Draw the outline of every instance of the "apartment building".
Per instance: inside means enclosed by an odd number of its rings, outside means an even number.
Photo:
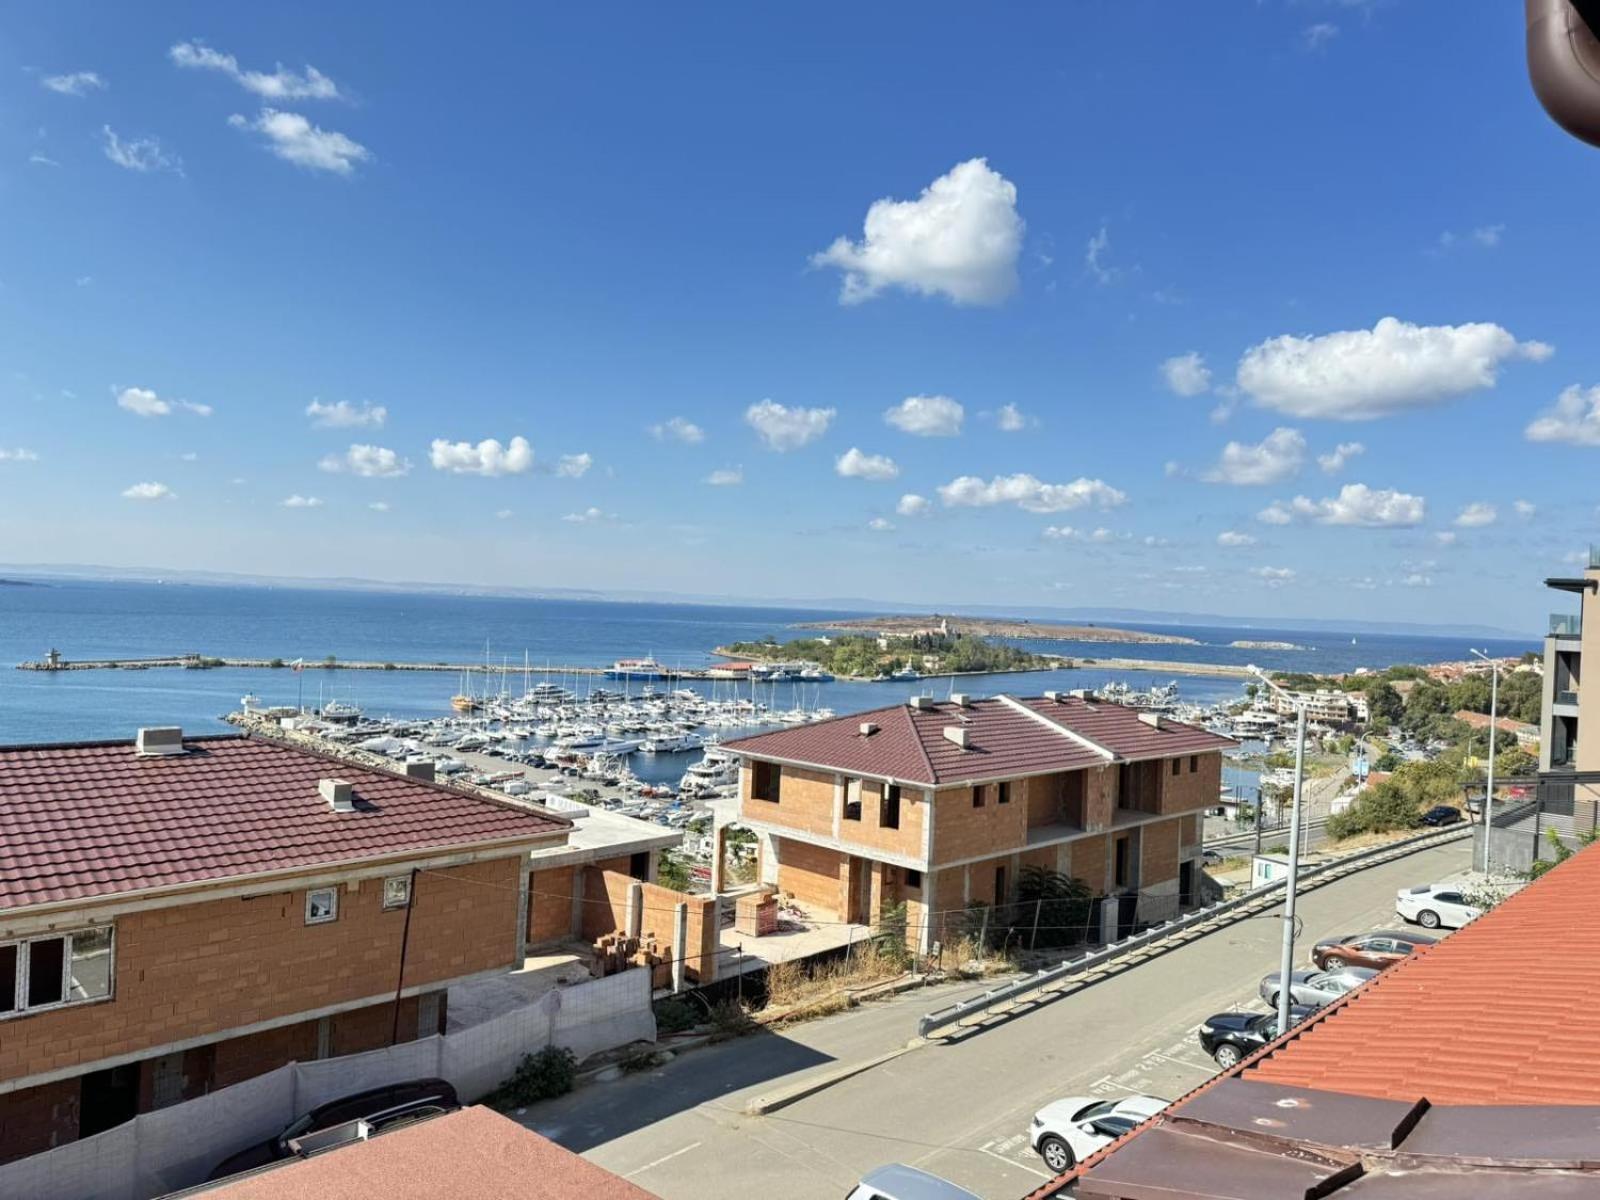
[[[185,737],[176,729],[149,730],[130,742],[0,748],[0,1159],[10,1160],[107,1129],[143,1112],[173,1104],[293,1062],[344,1055],[443,1032],[449,986],[522,965],[528,903],[525,890],[531,852],[566,841],[570,823],[552,814],[253,737]]]
[[[904,902],[908,928],[925,952],[938,934],[941,914],[959,913],[971,903],[1006,904],[1024,867],[1037,864],[1084,881],[1096,896],[1125,897],[1110,910],[1112,926],[1171,916],[1195,891],[1204,809],[1218,804],[1222,751],[1232,740],[1168,718],[1076,694],[1052,693],[1033,698],[923,700],[725,743],[742,760],[737,822],[758,833],[759,875],[820,918],[874,924],[886,906]]]
[[[1540,771],[1600,771],[1600,711],[1592,711],[1587,721],[1582,720],[1581,664],[1587,649],[1595,661],[1600,661],[1600,645],[1588,648],[1587,641],[1600,641],[1600,609],[1596,609],[1596,593],[1600,586],[1600,563],[1591,551],[1590,565],[1581,577],[1548,578],[1544,583],[1550,588],[1579,596],[1579,613],[1552,613],[1544,647],[1543,696],[1540,733]]]

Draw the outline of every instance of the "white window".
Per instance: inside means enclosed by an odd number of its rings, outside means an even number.
[[[306,897],[305,922],[308,925],[333,922],[338,918],[338,888],[330,888],[308,890]]]
[[[25,1014],[32,1011],[106,999],[112,994],[114,929],[105,927],[0,943],[0,1017]]]
[[[409,876],[387,877],[383,882],[383,909],[405,908],[410,903],[411,881]]]

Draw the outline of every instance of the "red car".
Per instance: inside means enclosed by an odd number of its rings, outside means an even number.
[[[1437,939],[1417,933],[1386,930],[1377,931],[1328,939],[1317,942],[1311,953],[1312,961],[1322,970],[1337,970],[1346,966],[1358,966],[1380,970],[1402,959],[1420,946],[1433,944]]]

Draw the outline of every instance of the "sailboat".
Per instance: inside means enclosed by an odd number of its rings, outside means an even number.
[[[461,689],[456,695],[452,696],[450,702],[453,709],[460,712],[475,712],[481,707],[482,702],[470,694],[470,686],[465,671],[462,675]]]

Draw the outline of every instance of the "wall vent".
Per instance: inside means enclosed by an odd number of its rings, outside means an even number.
[[[185,754],[181,727],[144,727],[137,730],[135,746],[137,754],[141,756],[168,756]]]
[[[970,732],[965,726],[947,726],[942,731],[945,738],[961,749],[967,749],[970,745]]]
[[[876,723],[870,722],[862,722],[859,726],[859,735],[865,738],[870,737],[879,731],[879,727]]]
[[[327,801],[334,812],[350,812],[355,810],[355,797],[353,784],[346,780],[331,778],[319,779],[318,790],[321,797]]]

